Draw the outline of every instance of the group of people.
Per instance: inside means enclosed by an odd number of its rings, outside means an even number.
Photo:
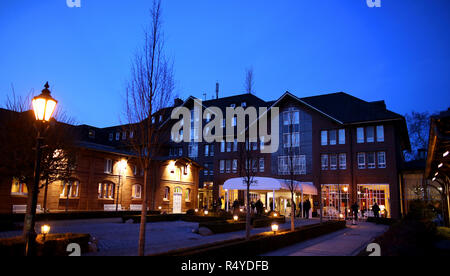
[[[357,202],[356,202],[351,206],[352,214],[353,212],[354,221],[358,221],[359,206]],[[380,217],[380,213],[381,209],[377,203],[376,201],[375,201],[372,207],[372,211],[375,218],[379,218]]]

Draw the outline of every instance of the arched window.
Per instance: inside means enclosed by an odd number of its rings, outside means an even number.
[[[98,190],[98,197],[101,199],[114,199],[115,195],[115,184],[110,182],[102,182],[104,183],[99,183]]]
[[[191,188],[190,190],[189,188],[185,190],[185,200],[186,202],[190,202],[191,201],[190,196],[191,198]]]
[[[176,187],[174,191],[174,194],[182,194],[182,188],[180,187]]]
[[[169,187],[165,187],[164,192],[164,200],[170,200],[170,189]]]
[[[61,185],[61,189],[60,196],[61,198],[65,198],[69,197],[70,198],[77,198],[79,197],[79,193],[80,185],[79,181],[72,179],[74,180],[64,181]]]
[[[28,194],[27,184],[23,183],[16,178],[13,178],[12,183],[11,191],[11,195],[20,195],[24,196]]]
[[[138,184],[136,184],[132,186],[132,198],[135,199],[141,199],[142,195],[142,186]]]

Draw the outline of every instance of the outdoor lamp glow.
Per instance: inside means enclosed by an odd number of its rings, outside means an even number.
[[[160,210],[162,210],[162,207],[160,206],[157,208]]]
[[[55,110],[57,103],[57,101],[51,97],[48,82],[45,84],[45,88],[40,95],[33,98],[32,103],[34,113],[37,121],[48,122],[50,119]]]
[[[279,228],[278,224],[272,224],[271,228],[272,228],[273,233],[274,231],[274,235],[276,235],[276,233],[279,229]]]
[[[208,213],[208,210],[205,210],[204,213],[206,215],[208,215],[209,211]]]
[[[196,214],[199,210],[197,209],[195,209]]]
[[[341,219],[345,217],[344,216],[341,212],[341,214],[339,214],[339,216]]]
[[[240,211],[241,212],[245,211],[241,208]]]
[[[273,216],[276,217],[279,215],[275,212],[274,214],[273,212]]]
[[[441,163],[438,165],[438,169],[439,168],[443,167],[443,163]]]
[[[239,218],[236,214],[233,218],[235,222],[237,222]]]
[[[121,173],[125,171],[127,166],[127,160],[124,159],[122,160],[118,163],[118,167],[120,172]]]
[[[348,187],[344,187],[343,190],[344,192],[348,192]]]
[[[443,157],[445,157],[449,155],[449,151],[446,151],[443,155]]]
[[[49,235],[50,229],[51,229],[49,225],[42,225],[41,228],[41,233],[43,236],[44,241],[46,236],[48,233]]]

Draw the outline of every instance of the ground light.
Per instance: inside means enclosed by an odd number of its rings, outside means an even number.
[[[279,228],[278,224],[272,224],[271,226],[272,230],[274,233],[275,236],[277,232],[278,232]]]
[[[237,222],[239,218],[236,214],[233,218],[235,222]]]
[[[161,210],[162,210],[162,206],[159,206],[158,209]]]
[[[273,217],[278,217],[278,214],[277,213],[273,213]]]
[[[48,235],[50,231],[51,227],[50,229],[50,226],[45,224],[46,225],[42,225],[41,228],[41,234],[43,235],[43,239],[45,242],[46,235]]]
[[[199,210],[197,209],[195,209],[195,211],[197,214]]]
[[[205,210],[204,213],[206,215],[208,215],[209,211],[208,213],[208,210]]]
[[[57,101],[51,97],[48,82],[43,86],[45,87],[40,95],[33,98],[32,103],[33,109],[35,116],[37,125],[36,154],[34,168],[34,180],[31,192],[31,202],[29,210],[25,217],[24,229],[25,237],[25,256],[30,256],[35,253],[36,237],[35,225],[36,219],[36,212],[39,188],[40,176],[40,170],[41,156],[44,138],[41,136],[46,128],[55,110],[57,103]]]

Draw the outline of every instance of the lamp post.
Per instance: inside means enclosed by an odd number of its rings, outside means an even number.
[[[40,174],[41,152],[44,138],[41,135],[45,127],[51,118],[58,102],[50,96],[50,92],[48,82],[47,82],[44,89],[40,95],[33,98],[32,103],[34,113],[36,118],[37,126],[36,156],[34,174],[34,182],[31,191],[31,198],[28,205],[24,225],[24,232],[26,245],[25,248],[25,256],[32,256],[35,252],[36,233],[35,229],[36,213],[40,178]]]
[[[116,209],[116,213],[118,211],[119,199],[120,194],[121,180],[121,176],[125,171],[126,173],[127,161],[124,159],[120,161],[118,165],[119,175],[119,179],[117,191]]]

